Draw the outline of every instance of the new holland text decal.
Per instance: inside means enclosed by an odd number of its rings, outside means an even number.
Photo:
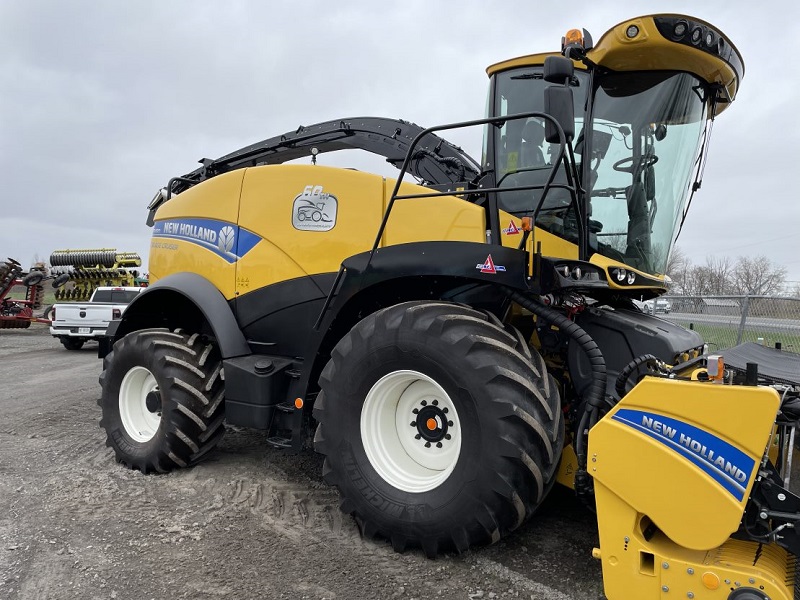
[[[715,480],[740,502],[743,498],[755,465],[755,460],[737,448],[705,430],[696,427],[682,421],[654,413],[629,409],[619,409],[612,419],[631,427],[653,438],[679,454],[694,464]]]
[[[476,269],[478,269],[482,273],[494,274],[498,272],[505,272],[506,270],[505,266],[500,265],[496,265],[493,260],[491,254],[489,254],[484,262],[476,265]]]
[[[337,199],[334,195],[324,192],[322,186],[318,185],[314,186],[308,185],[301,194],[295,197],[292,210],[292,224],[295,229],[306,231],[329,231],[336,225],[338,205]]]
[[[184,219],[170,219],[158,221],[154,224],[152,237],[168,238],[186,241],[204,247],[231,263],[235,262],[244,256],[260,241],[261,237],[236,225],[223,221],[201,218],[188,218]]]

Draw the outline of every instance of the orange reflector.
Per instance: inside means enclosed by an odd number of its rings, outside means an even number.
[[[532,217],[523,217],[521,220],[521,225],[520,229],[524,231],[531,231],[532,229],[533,222]]]
[[[303,407],[304,403],[303,399],[299,397],[294,400],[294,404],[297,409],[301,409]]]
[[[426,425],[428,429],[432,431],[436,429],[437,427],[437,423],[435,419],[434,418],[430,418],[426,421]]]
[[[702,575],[701,579],[706,588],[710,590],[715,590],[719,587],[720,581],[718,576],[712,572],[706,572]]]
[[[583,39],[582,32],[578,29],[571,29],[566,33],[565,38],[565,44],[577,44],[583,47]]]

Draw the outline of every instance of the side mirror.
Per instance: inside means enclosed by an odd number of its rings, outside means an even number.
[[[570,81],[574,74],[574,66],[572,61],[562,56],[549,56],[544,60],[543,75],[544,81],[554,84],[545,89],[544,108],[545,112],[553,117],[561,126],[564,131],[567,141],[572,141],[575,132],[574,119],[573,94],[570,85]],[[551,121],[545,121],[545,138],[548,143],[558,143],[559,139],[557,130]]]
[[[543,69],[543,78],[546,82],[562,84],[568,81],[574,74],[574,66],[572,61],[562,56],[549,56],[545,58]]]
[[[561,126],[564,132],[567,143],[574,138],[575,132],[573,98],[573,93],[571,88],[567,86],[555,85],[550,85],[545,89],[544,96],[544,112],[553,117]],[[545,138],[548,143],[560,143],[558,130],[550,120],[545,120]]]

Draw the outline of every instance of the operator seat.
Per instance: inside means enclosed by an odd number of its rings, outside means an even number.
[[[524,126],[522,133],[523,142],[521,146],[520,157],[520,168],[532,168],[543,167],[547,165],[542,152],[541,146],[544,141],[545,133],[543,124],[538,119],[529,119]]]
[[[627,258],[641,261],[651,254],[651,227],[644,185],[640,182],[636,182],[626,190],[627,192],[628,216],[627,246],[625,254]],[[646,264],[636,265],[642,268],[646,268]]]

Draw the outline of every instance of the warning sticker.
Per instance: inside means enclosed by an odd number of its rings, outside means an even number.
[[[520,233],[520,231],[513,221],[514,220],[510,221],[510,222],[508,227],[503,229],[502,231],[504,234],[511,235],[516,235]]]
[[[498,272],[505,272],[506,268],[501,265],[496,265],[493,260],[491,254],[489,254],[483,264],[477,264],[476,267],[482,273],[494,274]]]

